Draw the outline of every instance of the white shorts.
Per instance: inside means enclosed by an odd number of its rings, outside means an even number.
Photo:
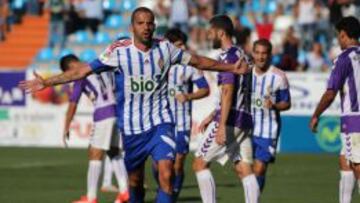
[[[90,146],[91,146],[95,148],[102,149],[106,151],[110,149],[110,147],[116,147],[122,149],[122,141],[121,136],[118,129],[116,125],[116,118],[110,118],[97,122],[95,122],[94,125],[92,134],[90,138]]]
[[[218,126],[218,122],[212,121],[209,125],[202,139],[199,144],[197,151],[195,153],[195,157],[202,157],[204,161],[209,162],[214,160],[218,162],[223,165],[230,159],[231,161],[235,162],[239,161],[243,161],[250,164],[253,162],[253,155],[251,139],[251,130],[246,128],[246,130],[230,126],[227,126],[226,133],[226,141],[225,145],[221,145],[217,144],[215,140],[215,136]]]
[[[347,160],[353,163],[360,163],[360,133],[351,133],[347,134],[343,133],[341,134],[342,142],[342,148],[340,154],[345,156]]]

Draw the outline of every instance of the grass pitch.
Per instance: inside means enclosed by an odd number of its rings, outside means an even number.
[[[18,148],[0,147],[0,203],[61,203],[70,202],[78,198],[86,192],[87,153],[85,149],[59,149],[37,148]],[[261,203],[338,203],[338,185],[339,175],[336,155],[284,154],[278,154],[276,163],[269,168],[265,190],[261,198]],[[217,187],[218,203],[244,202],[241,183],[234,174],[231,165],[221,167],[215,162],[212,167]],[[190,156],[186,167],[187,172],[183,190],[178,202],[201,202],[200,196],[195,177],[191,170],[191,162],[192,156]],[[154,202],[156,187],[148,164],[146,182],[148,186],[146,197],[146,202]],[[109,194],[99,193],[99,203],[113,202],[116,194]],[[353,202],[360,202],[360,196],[355,189]]]

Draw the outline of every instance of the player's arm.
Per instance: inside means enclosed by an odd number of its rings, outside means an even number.
[[[74,117],[75,113],[77,109],[77,105],[81,97],[81,94],[83,90],[84,84],[84,80],[77,80],[74,84],[72,93],[69,100],[70,102],[68,106],[67,113],[66,113],[64,129],[63,134],[63,142],[66,147],[67,143],[68,138],[69,140],[69,135],[70,125]]]
[[[73,66],[75,67],[73,68],[72,68],[60,74],[51,77],[46,79],[42,78],[39,74],[34,73],[35,79],[23,81],[19,82],[19,86],[27,92],[35,92],[43,89],[47,87],[53,86],[66,83],[80,79],[84,78],[88,75],[91,74],[92,70],[88,64],[80,62],[74,62]]]
[[[195,100],[203,98],[209,95],[210,92],[208,83],[207,82],[205,78],[205,77],[202,76],[192,82],[198,87],[197,91],[190,93],[186,94],[182,94],[176,95],[177,100],[181,102],[183,102]]]
[[[226,140],[226,125],[229,115],[231,108],[233,97],[234,85],[232,84],[225,84],[221,86],[221,107],[219,124],[218,133],[217,131],[216,139],[217,143],[221,145],[224,145]]]
[[[213,119],[214,118],[216,114],[216,110],[213,110],[208,116],[207,115],[203,121],[202,119],[202,123],[201,121],[199,128],[200,132],[204,132],[205,131],[207,127]]]
[[[240,58],[236,63],[232,64],[226,64],[210,58],[193,54],[188,64],[200,70],[213,71],[227,72],[231,72],[237,74],[244,74],[248,72],[249,72],[249,67],[244,58]]]
[[[319,118],[322,114],[332,103],[335,99],[338,91],[342,88],[348,75],[350,71],[349,70],[351,66],[351,61],[348,60],[348,58],[340,58],[336,61],[335,66],[335,68],[334,68],[331,73],[329,81],[328,79],[327,89],[323,95],[312,116],[310,123],[310,129],[314,132],[316,132],[317,125],[319,120]]]

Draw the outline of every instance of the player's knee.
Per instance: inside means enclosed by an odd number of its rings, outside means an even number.
[[[101,149],[90,147],[89,150],[88,155],[90,160],[101,160],[103,159],[104,151]]]
[[[174,170],[175,174],[179,174],[183,173],[183,164],[179,162],[176,162],[174,165]]]
[[[239,178],[243,178],[253,173],[253,171],[250,164],[248,163],[242,162],[238,162],[235,166],[235,170]]]
[[[200,158],[196,157],[198,158],[195,158],[192,165],[193,171],[198,172],[202,170],[206,169],[206,165],[205,161],[204,161]]]

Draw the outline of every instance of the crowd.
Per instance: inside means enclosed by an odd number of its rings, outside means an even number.
[[[274,45],[273,56],[273,63],[284,71],[302,71],[317,72],[328,71],[334,58],[340,50],[333,34],[334,25],[341,17],[352,16],[360,18],[360,1],[348,0],[247,0],[137,0],[136,4],[148,6],[155,12],[157,27],[156,34],[161,37],[169,28],[176,27],[189,34],[189,48],[194,51],[209,50],[209,46],[206,29],[208,25],[208,21],[214,14],[226,14],[230,16],[236,26],[235,36],[237,44],[247,52],[251,53],[251,42],[259,38],[269,39]],[[49,10],[50,16],[50,30],[48,47],[52,48],[58,43],[61,49],[65,48],[67,36],[79,30],[89,29],[94,36],[99,29],[99,25],[105,23],[108,16],[115,14],[126,18],[126,9],[121,9],[115,5],[128,6],[128,13],[134,7],[127,5],[135,2],[127,0],[102,0],[96,1],[88,0],[0,0],[0,40],[5,40],[6,34],[11,28],[11,23],[21,23],[21,19],[24,14],[43,15],[43,9]]]

